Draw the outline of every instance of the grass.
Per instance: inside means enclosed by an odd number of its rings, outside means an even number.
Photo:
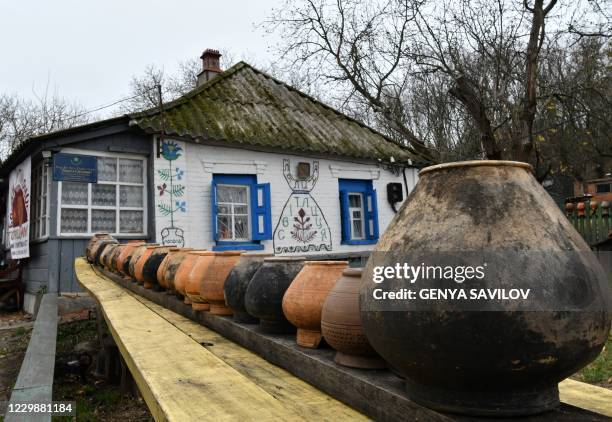
[[[26,334],[29,331],[24,327],[19,327],[15,329],[13,335],[16,337],[20,337]]]
[[[598,385],[603,387],[612,388],[612,333],[611,333],[601,353],[597,358],[597,359],[577,373],[571,378],[591,384]]]

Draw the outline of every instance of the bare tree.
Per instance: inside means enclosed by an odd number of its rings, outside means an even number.
[[[446,143],[446,147],[457,147],[467,142],[461,153],[469,152],[476,158],[507,158],[531,161],[542,179],[551,170],[542,162],[539,147],[534,136],[542,108],[541,98],[546,92],[546,82],[539,77],[540,64],[552,48],[569,41],[569,27],[576,28],[577,16],[585,13],[580,1],[561,4],[556,0],[536,0],[519,3],[506,0],[445,0],[377,0],[366,2],[354,0],[288,0],[283,7],[273,12],[271,18],[263,24],[268,30],[280,32],[283,41],[278,49],[285,68],[316,69],[322,80],[339,93],[335,103],[360,111],[364,120],[375,123],[392,137],[420,151],[432,149],[441,154],[436,158],[445,159],[440,147],[441,132],[434,127],[427,128],[435,119],[439,125],[442,117],[454,123],[440,125],[456,138]],[[423,104],[423,98],[415,98],[417,94],[427,94],[429,110],[440,114],[434,118],[414,107]],[[480,148],[473,148],[475,135]],[[427,84],[436,81],[434,88]]]
[[[42,94],[34,93],[35,100],[24,99],[16,95],[0,94],[0,158],[4,159],[23,142],[31,137],[87,123],[92,116],[79,104],[69,101],[55,93],[50,94],[48,86]]]

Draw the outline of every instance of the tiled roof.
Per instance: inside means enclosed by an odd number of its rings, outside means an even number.
[[[272,148],[291,151],[388,161],[393,157],[396,162],[426,161],[410,149],[404,147],[361,123],[306,95],[245,63],[241,62],[180,98],[164,106],[164,133],[169,136],[179,136],[188,139],[198,139],[231,145]],[[153,109],[130,115],[130,125],[139,127],[149,132],[161,132],[162,126],[159,109]]]

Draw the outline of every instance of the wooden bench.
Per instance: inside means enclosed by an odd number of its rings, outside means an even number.
[[[22,280],[22,266],[19,261],[11,260],[9,265],[7,268],[0,270],[0,304],[6,302],[10,297],[14,296],[17,303],[17,310],[21,310],[23,306],[24,294],[24,288]]]
[[[24,357],[18,377],[11,394],[9,405],[21,403],[50,403],[52,399],[52,394],[55,360],[58,313],[58,300],[56,292],[43,295],[26,353]],[[8,413],[8,406],[4,421],[9,422],[26,420],[31,421],[51,421],[51,415],[36,415],[28,414],[25,420],[23,414]]]
[[[101,274],[83,259],[75,260],[75,270],[80,284],[99,302],[107,325],[143,397],[156,421],[224,420],[262,421],[283,420],[293,421],[314,420],[366,420],[361,414],[264,359],[207,329],[135,295]]]

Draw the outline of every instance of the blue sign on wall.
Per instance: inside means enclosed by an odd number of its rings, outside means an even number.
[[[53,181],[66,181],[92,183],[97,183],[98,176],[97,173],[97,156],[80,155],[72,154],[58,153],[53,156]]]

